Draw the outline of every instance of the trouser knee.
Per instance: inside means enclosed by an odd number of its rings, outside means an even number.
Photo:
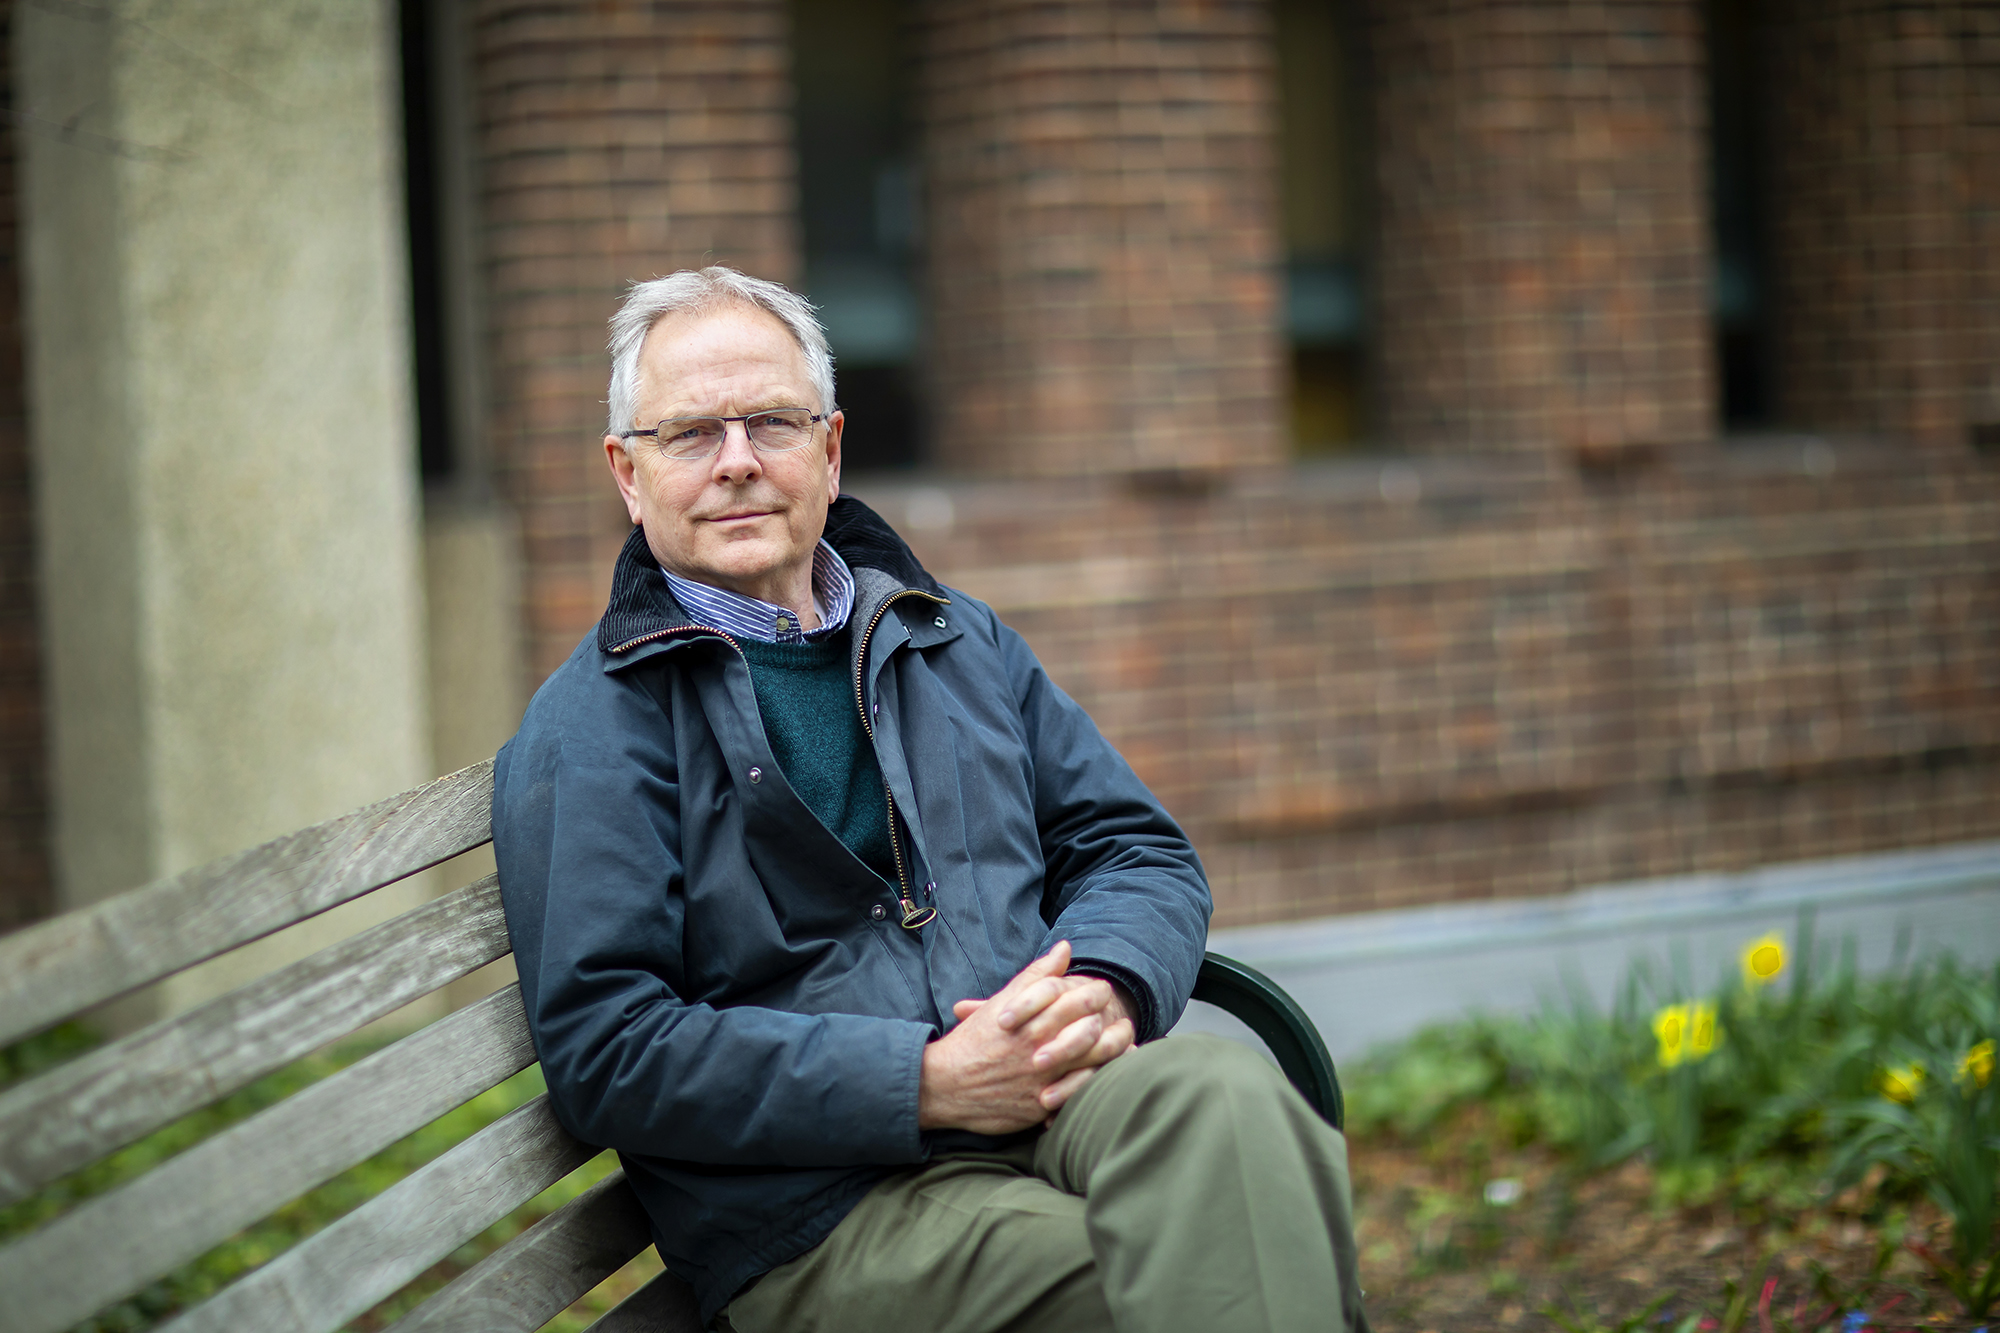
[[[1138,1048],[1132,1053],[1136,1063],[1145,1066],[1149,1077],[1195,1094],[1234,1088],[1254,1088],[1275,1091],[1290,1087],[1274,1063],[1256,1050],[1240,1042],[1206,1034],[1175,1035]]]
[[[1248,1114],[1260,1119],[1308,1108],[1269,1058],[1241,1043],[1202,1033],[1171,1037],[1141,1046],[1105,1070],[1106,1077],[1116,1072],[1124,1086],[1119,1089],[1137,1111],[1170,1116],[1231,1116]]]

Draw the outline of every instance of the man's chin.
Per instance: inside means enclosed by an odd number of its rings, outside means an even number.
[[[784,545],[759,536],[747,536],[741,539],[718,544],[705,553],[699,567],[705,572],[692,576],[701,581],[712,581],[724,586],[758,585],[782,572],[788,552]]]

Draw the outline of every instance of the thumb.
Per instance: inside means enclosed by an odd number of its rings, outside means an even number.
[[[962,1021],[968,1018],[980,1008],[985,1002],[984,1000],[967,998],[956,1002],[953,1006],[953,1013],[955,1018]]]

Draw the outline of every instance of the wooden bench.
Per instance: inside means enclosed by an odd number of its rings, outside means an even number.
[[[251,1224],[535,1062],[518,986],[512,984],[352,1064],[0,1247],[0,1325],[14,1333],[55,1333],[144,1288]],[[496,876],[487,876],[206,1003],[99,1047],[0,1093],[0,1207],[7,1206],[510,952]],[[0,938],[0,1047],[19,1041],[110,1000],[490,842],[490,760],[383,802]],[[338,1330],[598,1153],[561,1130],[544,1094],[510,1112],[381,1193],[163,1326],[175,1330]],[[651,1244],[645,1215],[616,1170],[453,1280],[393,1326],[403,1332],[536,1330]],[[1340,1091],[1322,1042],[1296,1005],[1256,972],[1210,955],[1195,995],[1237,1013],[1269,1043],[1287,1074],[1328,1120],[1340,1124]],[[699,1327],[690,1290],[669,1272],[654,1279],[592,1325],[597,1330],[691,1333]]]

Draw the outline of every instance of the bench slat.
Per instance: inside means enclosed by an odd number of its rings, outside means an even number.
[[[589,1327],[592,1333],[703,1333],[704,1327],[699,1317],[699,1308],[691,1288],[672,1272],[663,1272],[623,1301]]]
[[[495,993],[194,1147],[116,1191],[95,1198],[0,1250],[0,1290],[10,1293],[7,1327],[15,1333],[56,1333],[207,1251],[218,1242],[532,1063],[534,1059],[518,985]]]
[[[0,938],[0,1045],[31,1034],[88,1008],[434,865],[490,840],[491,759],[395,797]]]
[[[506,953],[509,947],[496,875],[478,882],[334,945],[217,999],[84,1055],[0,1097],[0,1204],[9,1203],[187,1113],[201,1107]]]
[[[622,1172],[615,1172],[481,1261],[394,1326],[393,1333],[533,1333],[652,1243],[649,1222]]]
[[[384,1192],[164,1327],[161,1333],[237,1333],[248,1328],[264,1333],[326,1333],[350,1321],[415,1278],[454,1249],[597,1154],[562,1131],[544,1094],[505,1116]]]

